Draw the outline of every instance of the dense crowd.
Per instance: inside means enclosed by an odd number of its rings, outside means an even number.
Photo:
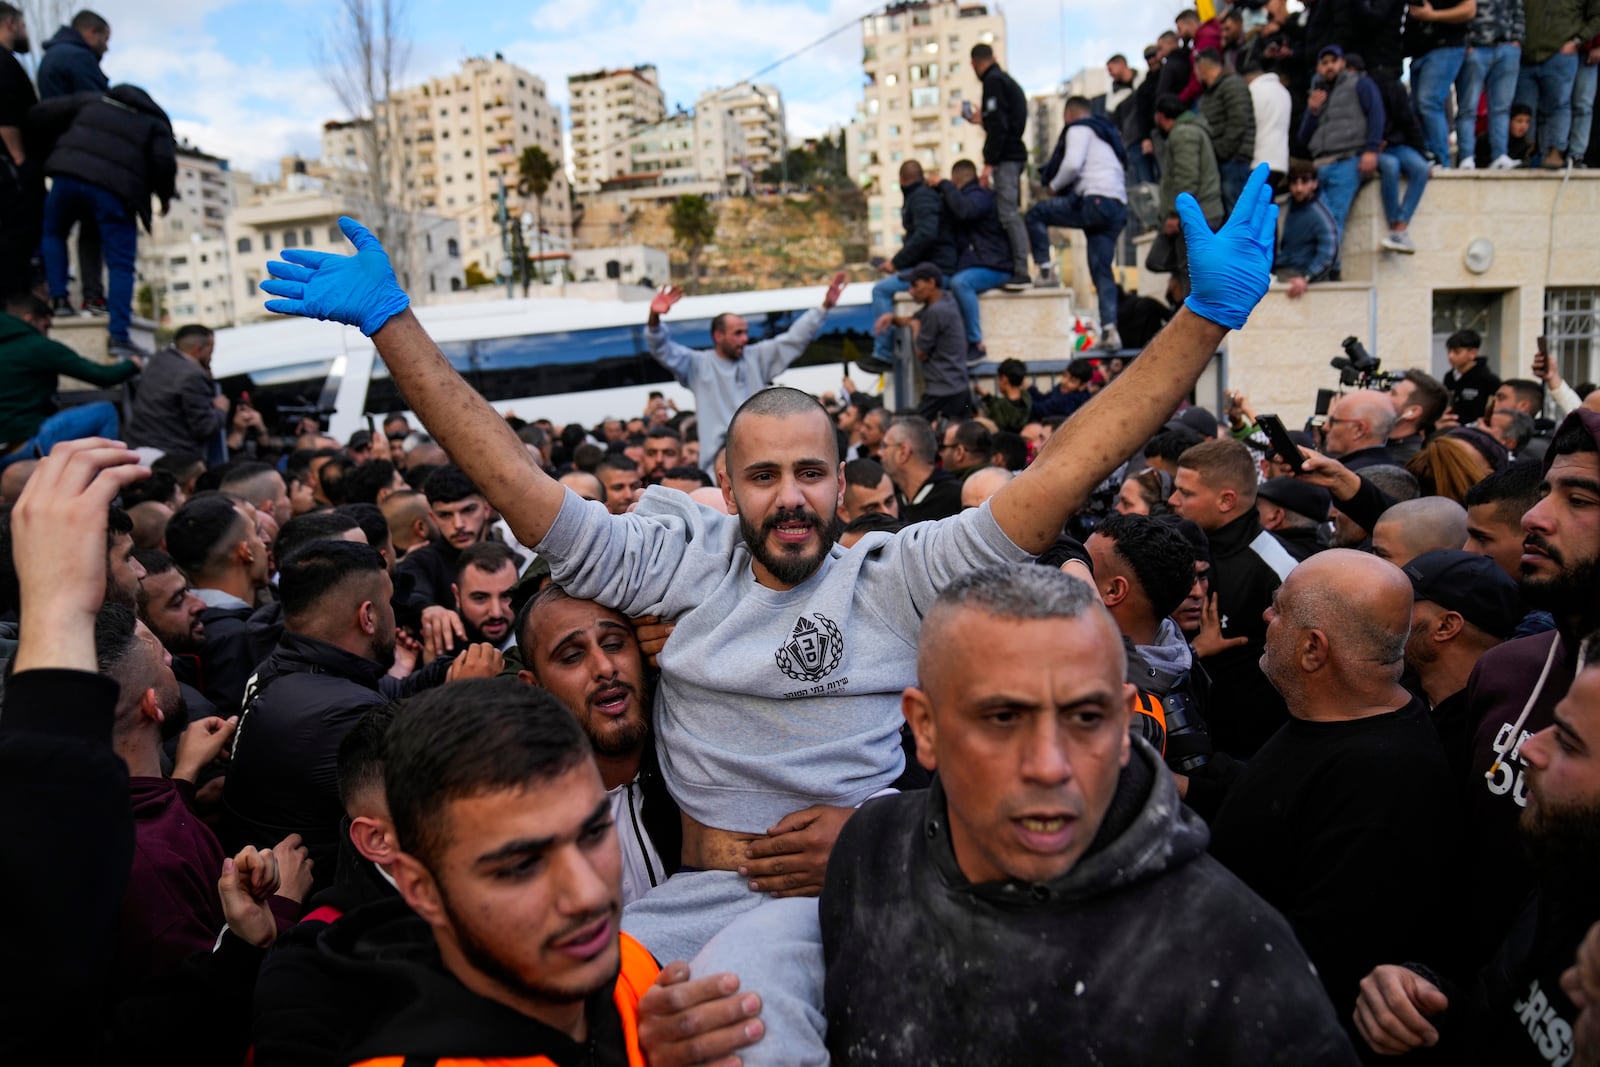
[[[399,413],[345,441],[241,427],[223,464],[174,448],[146,467],[122,442],[80,437],[4,470],[0,608],[9,622],[0,780],[9,871],[7,940],[31,966],[7,970],[0,1044],[19,1063],[48,1055],[71,1024],[79,1060],[361,1064],[542,1058],[555,1063],[1139,1062],[1340,1064],[1422,1048],[1448,1062],[1594,1062],[1600,907],[1600,684],[1584,653],[1599,602],[1600,414],[1543,364],[1544,381],[1493,381],[1470,334],[1455,337],[1448,380],[1409,370],[1386,389],[1351,390],[1287,442],[1236,393],[1218,414],[1189,403],[1197,375],[1267,291],[1276,211],[1261,167],[1220,231],[1184,196],[1191,293],[1137,358],[1076,360],[1054,389],[1011,360],[977,416],[891,411],[852,383],[824,398],[765,384],[743,320],[725,316],[704,352],[669,341],[670,291],[651,308],[652,349],[697,390],[695,413],[654,397],[640,415],[566,427],[498,415],[454,372],[413,316],[378,241],[349,219],[354,256],[292,251],[272,266],[269,309],[358,325],[371,338],[422,425]]]
[[[1335,104],[1389,99],[1390,39],[1360,22],[1368,74],[1347,79],[1354,46],[1324,25],[1326,1],[1244,36],[1239,13],[1180,18],[1151,118],[1167,145],[1159,160],[1076,99],[1047,179],[1061,195],[1019,210],[1020,163],[1002,141],[940,183],[907,165],[907,244],[877,287],[883,362],[915,357],[924,389],[897,411],[851,379],[821,398],[770,383],[822,329],[845,277],[783,335],[755,340],[740,315],[718,315],[705,351],[671,338],[676,289],[655,294],[644,329],[649,352],[695,396],[693,412],[653,395],[642,412],[588,426],[497,413],[458,375],[414,316],[378,239],[348,218],[351,256],[288,249],[270,268],[268,310],[359,327],[412,407],[338,442],[313,417],[280,427],[215,388],[210,330],[190,326],[149,359],[126,425],[53,411],[46,379],[102,373],[47,338],[53,307],[30,293],[5,303],[17,373],[0,385],[0,636],[0,861],[5,941],[19,962],[0,977],[0,1060],[225,1064],[745,1064],[998,1063],[1350,1064],[1398,1054],[1450,1063],[1600,1064],[1600,667],[1600,395],[1537,360],[1534,378],[1498,380],[1472,330],[1452,335],[1443,381],[1415,368],[1345,392],[1301,430],[1283,428],[1236,391],[1216,413],[1194,403],[1194,386],[1228,331],[1243,328],[1281,259],[1271,163],[1236,145],[1203,182],[1176,185],[1161,229],[1181,267],[1182,299],[1120,332],[1052,378],[1006,359],[988,392],[973,384],[975,290],[1049,268],[1048,226],[1121,217],[1101,179],[1167,180],[1209,107],[1236,109],[1251,57],[1328,66],[1301,129],[1364,125]],[[975,50],[988,128],[1012,95],[992,54]],[[1291,233],[1315,183],[1344,180],[1286,161]],[[1415,95],[1453,30],[1412,65]],[[896,285],[923,307],[897,315]]]

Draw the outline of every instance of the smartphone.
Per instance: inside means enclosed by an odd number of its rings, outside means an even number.
[[[1550,360],[1548,352],[1548,338],[1542,335],[1537,338],[1537,349],[1533,361],[1532,371],[1535,377],[1541,380],[1545,379],[1549,374]]]
[[[961,108],[962,117],[970,122],[974,116],[974,109],[971,101],[963,101]]]
[[[1257,425],[1265,431],[1274,450],[1285,463],[1298,474],[1303,471],[1304,455],[1290,436],[1285,426],[1276,414],[1259,414],[1256,419]]]

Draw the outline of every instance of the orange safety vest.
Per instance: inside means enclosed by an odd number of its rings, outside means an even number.
[[[625,1040],[629,1067],[647,1067],[638,1042],[638,1002],[656,980],[660,969],[652,955],[626,933],[620,933],[621,964],[619,975],[614,988],[613,999],[620,1017]],[[433,1067],[555,1067],[554,1062],[543,1054],[489,1059],[445,1057],[434,1060]],[[384,1056],[361,1061],[351,1067],[402,1067],[406,1064],[419,1062],[415,1057],[399,1056]]]

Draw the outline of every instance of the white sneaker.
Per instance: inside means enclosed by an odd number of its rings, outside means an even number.
[[[1060,286],[1061,282],[1052,265],[1047,264],[1039,267],[1039,277],[1033,284],[1034,288],[1056,288]]]
[[[1112,325],[1105,329],[1097,346],[1102,350],[1109,352],[1116,352],[1121,350],[1123,346],[1116,326]]]
[[[1477,170],[1475,159],[1469,156],[1462,159],[1458,164],[1457,169],[1465,171]]]
[[[1416,248],[1407,231],[1392,231],[1381,241],[1381,246],[1385,249],[1404,254],[1412,254],[1416,253]]]
[[[1519,165],[1516,161],[1507,155],[1503,154],[1491,162],[1488,169],[1495,171],[1518,169]]]

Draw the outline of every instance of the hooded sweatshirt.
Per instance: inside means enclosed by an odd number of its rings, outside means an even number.
[[[100,64],[100,58],[89,46],[82,33],[65,24],[43,45],[43,55],[38,72],[38,89],[42,99],[72,95],[81,92],[101,92],[109,87],[109,81]]]
[[[851,817],[834,846],[819,907],[826,967],[827,1042],[836,1064],[899,1063],[1004,1064],[1040,1063],[1353,1065],[1356,1059],[1303,952],[1283,918],[1205,853],[1207,832],[1201,820],[1179,802],[1171,778],[1148,745],[1137,739],[1091,848],[1065,874],[1049,882],[969,882],[955,859],[943,785],[872,801]]]

